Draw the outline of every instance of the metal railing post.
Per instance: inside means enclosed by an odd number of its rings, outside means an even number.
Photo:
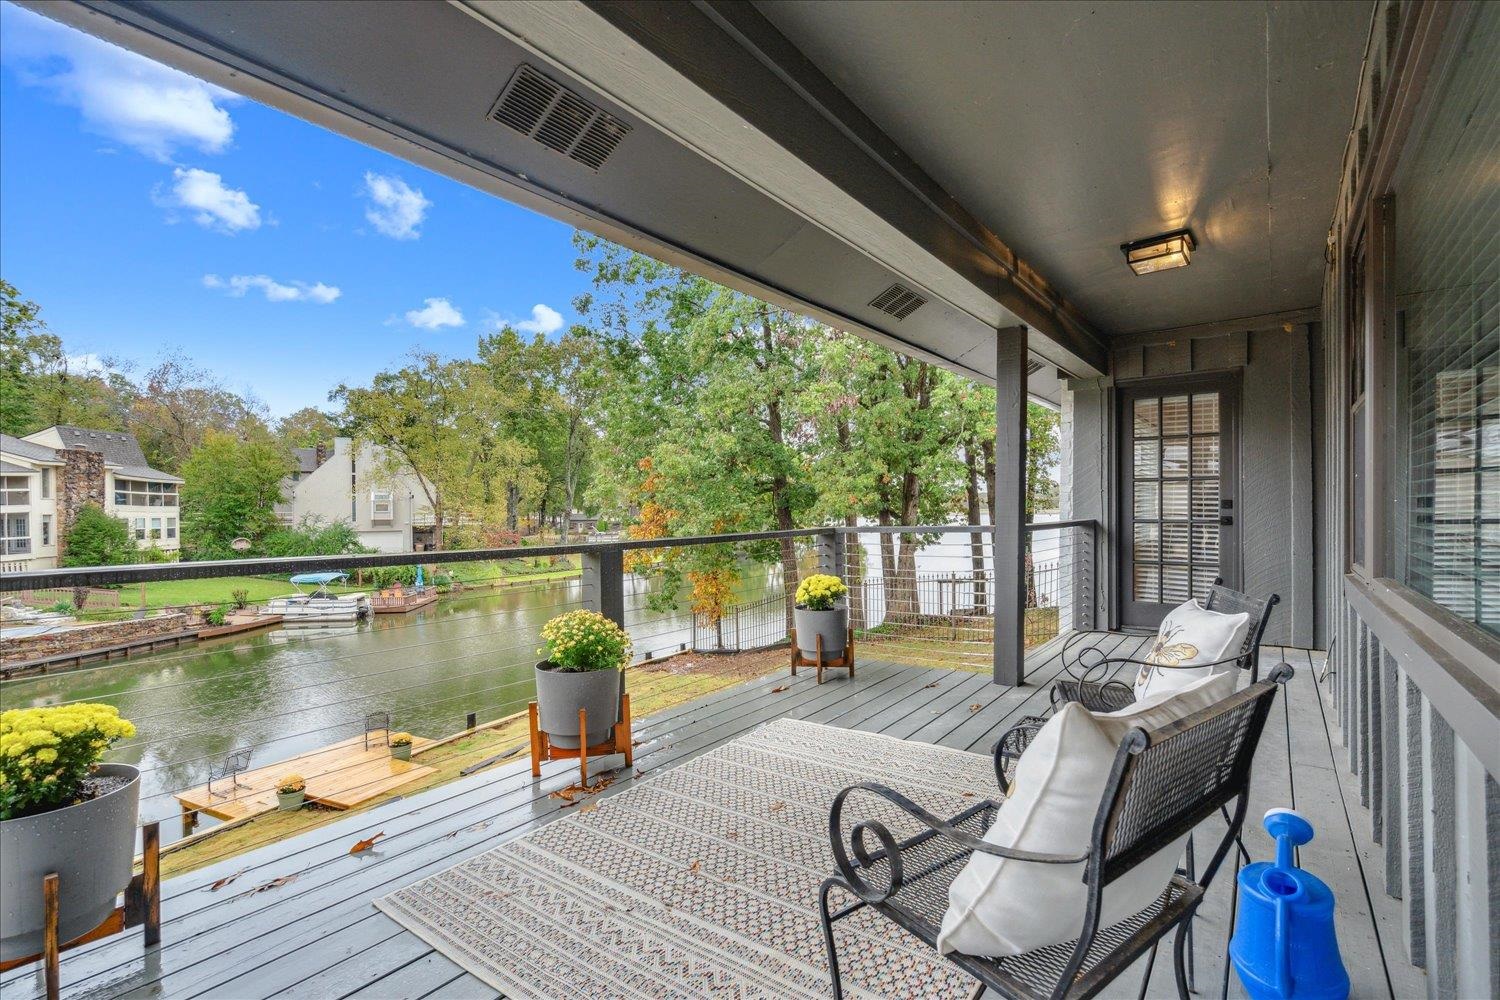
[[[624,627],[623,584],[623,549],[617,545],[603,544],[589,547],[582,554],[582,600],[585,608],[596,611]]]
[[[830,529],[816,534],[816,545],[819,573],[842,576],[844,569],[845,547],[845,534],[836,530]]]

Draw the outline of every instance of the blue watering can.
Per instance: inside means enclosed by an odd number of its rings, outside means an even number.
[[[1313,826],[1303,817],[1290,809],[1272,809],[1265,814],[1263,826],[1276,842],[1276,861],[1246,865],[1238,874],[1239,901],[1235,932],[1230,945],[1230,958],[1251,1000],[1346,1000],[1350,992],[1350,981],[1339,954],[1333,919],[1335,897],[1324,882],[1293,864],[1293,850],[1313,839]]]

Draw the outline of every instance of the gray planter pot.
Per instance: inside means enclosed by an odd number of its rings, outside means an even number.
[[[289,793],[277,792],[278,807],[279,811],[296,811],[302,808],[305,800],[305,791]]]
[[[543,661],[534,668],[537,691],[539,726],[548,736],[550,743],[561,748],[579,749],[579,708],[587,711],[588,745],[596,745],[605,740],[618,722],[623,680],[621,671],[614,669],[574,672],[553,669],[549,661]]]
[[[404,745],[392,745],[390,748],[390,754],[393,759],[407,761],[411,760],[412,747],[411,743]]]
[[[829,610],[812,610],[801,607],[794,608],[794,622],[799,650],[804,658],[815,659],[817,655],[817,637],[821,634],[823,657],[825,661],[842,657],[846,646],[849,612],[846,603]]]
[[[96,774],[130,778],[128,785],[97,799],[36,815],[0,821],[0,962],[41,952],[43,945],[43,878],[54,871],[59,877],[59,941],[63,944],[97,927],[115,909],[116,897],[131,882],[140,784],[138,768],[123,764],[101,764]]]

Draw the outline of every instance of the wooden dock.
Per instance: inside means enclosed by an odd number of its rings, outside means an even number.
[[[427,587],[420,591],[406,591],[400,588],[394,588],[380,591],[371,597],[371,607],[375,614],[405,613],[435,604],[439,597],[436,587]]]
[[[253,616],[233,618],[220,626],[207,626],[198,632],[198,640],[215,639],[279,625],[283,622],[283,616],[279,615],[258,614]]]
[[[199,813],[232,822],[277,809],[277,785],[288,774],[299,774],[306,780],[306,800],[337,809],[347,809],[434,772],[433,768],[417,763],[392,759],[383,729],[368,735],[356,736],[325,747],[238,774],[233,782],[228,778],[215,780],[213,793],[206,784],[175,794],[183,812],[185,833],[189,831]],[[413,736],[413,752],[430,745],[434,741]]]

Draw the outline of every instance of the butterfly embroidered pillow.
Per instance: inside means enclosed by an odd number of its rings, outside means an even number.
[[[1148,664],[1140,668],[1134,686],[1136,700],[1140,700],[1156,694],[1181,688],[1207,675],[1231,669],[1233,664],[1212,665],[1240,651],[1250,624],[1249,613],[1225,614],[1204,609],[1193,599],[1175,608],[1165,617],[1153,642],[1142,658]]]

